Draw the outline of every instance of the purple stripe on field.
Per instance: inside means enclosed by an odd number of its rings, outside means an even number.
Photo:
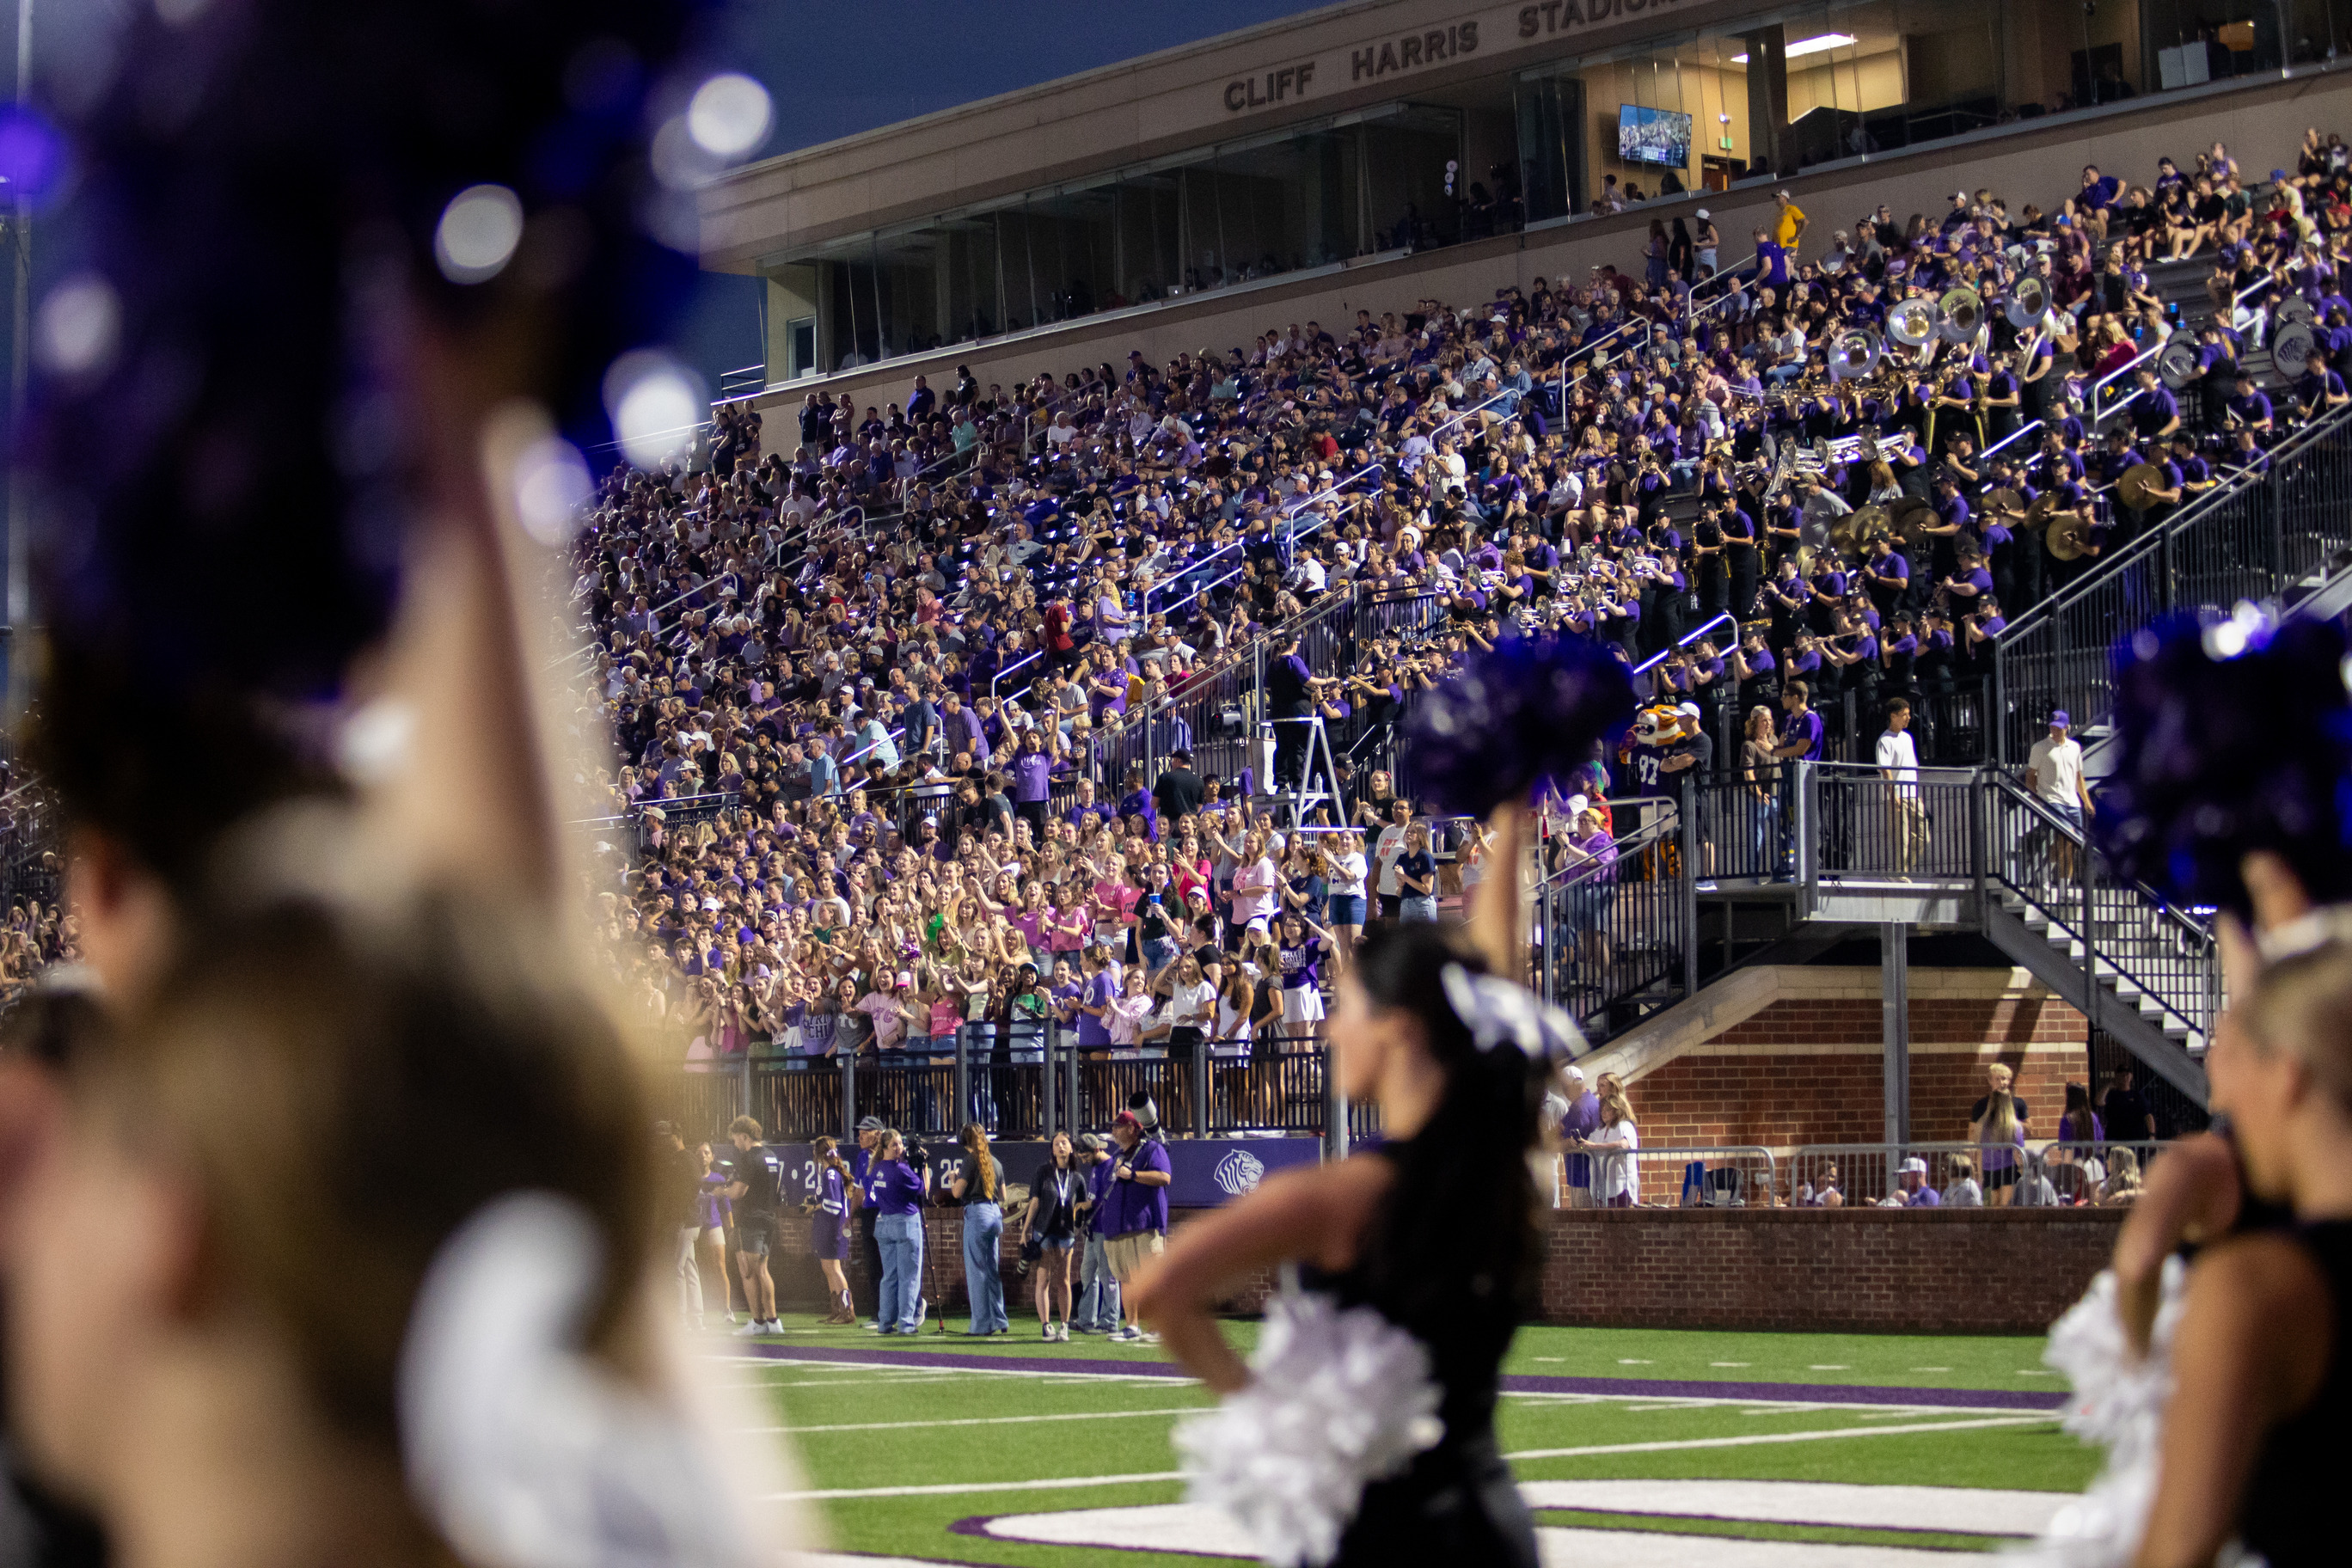
[[[1753,1382],[1712,1382],[1530,1374],[1506,1376],[1501,1382],[1507,1392],[1586,1394],[1633,1398],[1699,1398],[1836,1405],[1989,1408],[2055,1412],[2066,1397],[2058,1392]],[[1183,1369],[1167,1362],[1012,1356],[877,1348],[865,1352],[754,1344],[742,1349],[766,1359],[799,1362],[885,1362],[909,1366],[957,1368],[977,1364],[994,1370],[1038,1373],[1074,1373],[1191,1380]]]

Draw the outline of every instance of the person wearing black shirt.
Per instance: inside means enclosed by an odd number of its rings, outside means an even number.
[[[1171,829],[1185,815],[1197,814],[1205,794],[1204,783],[1193,767],[1193,758],[1189,749],[1179,749],[1171,753],[1169,764],[1153,786],[1152,794],[1160,822]]]
[[[736,1331],[739,1337],[782,1332],[768,1258],[781,1201],[779,1179],[760,1146],[761,1125],[750,1116],[740,1116],[730,1125],[730,1138],[737,1152],[732,1172],[734,1179],[723,1193],[733,1202],[737,1226],[737,1264],[751,1316],[749,1323]]]
[[[1311,716],[1314,679],[1301,653],[1298,638],[1295,635],[1286,637],[1265,667],[1265,683],[1267,716],[1275,721],[1276,750],[1274,773],[1276,784],[1294,784],[1303,776],[1309,729],[1303,721]]]
[[[1090,1199],[1090,1186],[1086,1171],[1079,1167],[1068,1132],[1055,1133],[1048,1158],[1033,1176],[1020,1229],[1021,1253],[1033,1273],[1035,1305],[1044,1341],[1068,1342],[1072,1302],[1071,1261],[1075,1254],[1081,1209]]]

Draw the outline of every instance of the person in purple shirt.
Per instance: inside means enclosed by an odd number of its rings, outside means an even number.
[[[1570,1150],[1564,1157],[1564,1183],[1568,1205],[1573,1208],[1591,1208],[1591,1161],[1588,1155],[1572,1151],[1588,1139],[1600,1126],[1599,1097],[1587,1087],[1582,1070],[1571,1065],[1561,1070],[1572,1095],[1556,1130],[1561,1143]]]
[[[1043,731],[1035,727],[1024,731],[1013,764],[1013,795],[1015,816],[1030,824],[1033,844],[1043,846],[1045,842],[1053,759],[1046,749]]]
[[[812,1152],[818,1169],[816,1191],[809,1198],[812,1253],[817,1258],[834,1310],[823,1321],[828,1324],[848,1324],[856,1322],[856,1315],[843,1265],[847,1253],[845,1227],[848,1208],[849,1167],[837,1152],[837,1141],[822,1136],[815,1141]]]
[[[1146,1137],[1138,1117],[1131,1111],[1121,1111],[1113,1122],[1113,1138],[1118,1147],[1095,1218],[1095,1233],[1103,1237],[1108,1264],[1124,1296],[1146,1259],[1162,1255],[1168,1219],[1168,1192],[1173,1171],[1165,1146],[1158,1139]],[[1129,1310],[1126,1323],[1108,1336],[1115,1342],[1156,1343],[1159,1336],[1143,1331]]]
[[[915,1335],[928,1309],[920,1289],[924,1243],[921,1210],[927,1199],[927,1174],[917,1171],[908,1160],[905,1140],[896,1130],[881,1131],[864,1183],[864,1204],[876,1211],[876,1232],[882,1256],[882,1277],[877,1333]]]

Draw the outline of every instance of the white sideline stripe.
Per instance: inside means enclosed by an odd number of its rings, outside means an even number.
[[[1541,1459],[1642,1452],[1689,1450],[2054,1423],[2054,1413],[1825,1430],[1523,1450],[1502,1455],[1506,1461]],[[1181,1471],[1028,1480],[817,1489],[771,1494],[771,1500],[827,1500],[895,1497],[1081,1489],[1118,1485],[1178,1481],[1184,1479]]]
[[[2058,1416],[2054,1413],[1977,1418],[1958,1421],[1931,1422],[1775,1434],[1754,1434],[1706,1438],[1643,1442],[1519,1451],[1503,1455],[1506,1461],[1792,1443],[1843,1438],[2015,1426],[2054,1424]]]
[[[1055,1414],[804,1426],[761,1426],[738,1429],[754,1434],[813,1434],[910,1428],[976,1426],[1006,1424],[1028,1424],[1124,1418],[1139,1415],[1178,1415],[1213,1409],[1213,1405],[1192,1405],[1160,1409],[1128,1409]]]

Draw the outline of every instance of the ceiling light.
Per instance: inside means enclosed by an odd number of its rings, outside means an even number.
[[[1831,33],[1788,44],[1784,50],[1785,58],[1793,58],[1815,53],[1855,45],[1859,40],[1853,36],[1838,33]],[[1731,58],[1731,64],[1748,64],[1749,55],[1743,53]]]

